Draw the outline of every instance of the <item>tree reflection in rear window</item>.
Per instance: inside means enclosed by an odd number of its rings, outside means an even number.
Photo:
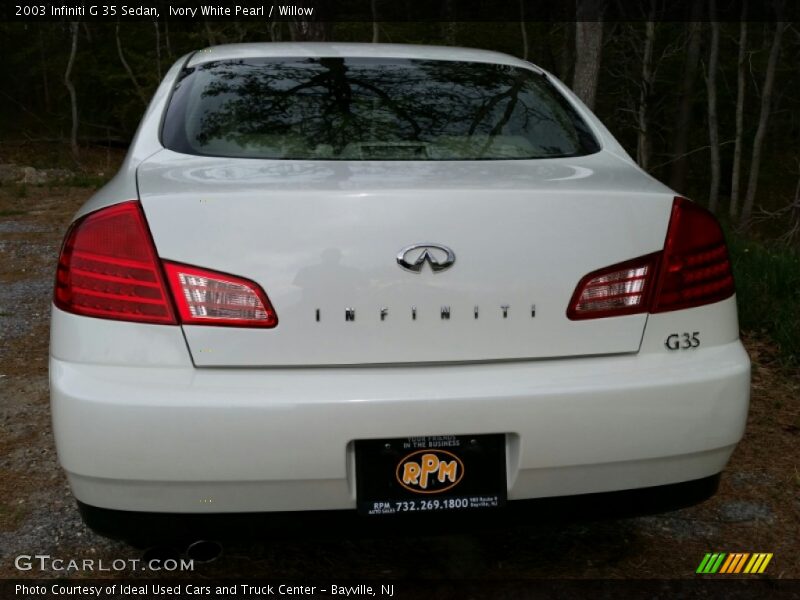
[[[257,58],[210,62],[185,69],[172,95],[161,137],[166,147],[181,153],[213,156],[273,159],[346,160],[445,160],[534,159],[583,155],[599,151],[599,145],[577,113],[543,75],[528,69],[485,63],[447,61],[332,57],[328,58]]]

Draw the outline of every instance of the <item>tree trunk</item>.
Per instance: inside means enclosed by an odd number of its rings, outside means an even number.
[[[141,101],[146,108],[147,105],[147,99],[143,91],[139,85],[131,68],[127,62],[124,55],[119,34],[119,22],[116,23],[115,33],[116,43],[119,57],[124,68],[133,84],[136,91]]]
[[[454,9],[453,4],[455,0],[444,0],[444,21],[442,24],[442,32],[446,45],[452,46],[456,46],[457,28],[454,18]]]
[[[787,235],[787,242],[791,243],[793,241],[800,240],[800,177],[799,177],[796,185],[794,199],[792,205],[792,217],[791,222],[792,224]]]
[[[379,43],[380,39],[380,33],[377,12],[376,4],[376,0],[371,0],[370,5],[371,9],[372,23],[372,43]]]
[[[776,30],[769,56],[761,100],[760,116],[756,133],[754,137],[751,163],[747,190],[739,224],[744,227],[748,227],[754,204],[757,188],[761,156],[761,150],[765,135],[770,112],[775,73],[783,33],[786,27],[785,23],[779,20],[776,25]]]
[[[700,53],[702,25],[699,20],[701,16],[702,3],[696,1],[692,8],[692,21],[689,25],[686,59],[684,65],[680,96],[680,103],[673,141],[673,159],[670,177],[670,186],[678,191],[685,190],[688,162],[687,153],[694,89],[697,67],[699,63]]]
[[[241,21],[234,21],[233,26],[236,32],[236,39],[235,43],[242,43],[247,35],[247,30]]]
[[[570,24],[562,23],[563,31],[561,50],[559,53],[557,62],[558,68],[558,78],[566,83],[570,77],[570,68],[574,61],[571,55],[571,50],[573,46],[573,34],[575,30]]]
[[[718,203],[720,179],[720,152],[718,126],[716,80],[719,49],[719,22],[713,19],[710,23],[711,29],[711,44],[708,69],[706,80],[707,92],[710,159],[710,173],[711,171],[708,207],[711,212],[716,212]],[[710,15],[712,19],[716,18],[716,11],[715,0],[709,0]]]
[[[48,79],[47,68],[49,61],[47,60],[42,31],[42,27],[40,27],[38,32],[41,67],[40,67],[42,76],[44,108],[46,112],[50,112],[50,102],[49,83]]]
[[[797,181],[793,202],[787,207],[789,210],[789,226],[786,232],[781,236],[781,240],[785,242],[787,245],[791,245],[800,239],[800,176]]]
[[[648,105],[654,82],[654,72],[652,63],[655,40],[655,24],[654,20],[655,14],[655,0],[651,0],[649,19],[645,26],[645,39],[642,63],[642,73],[640,87],[640,97],[637,117],[638,123],[637,148],[637,162],[642,169],[648,170],[650,159],[650,141],[648,135]]]
[[[204,17],[203,22],[205,31],[209,46],[215,46],[217,43],[216,36],[213,31],[208,21]]]
[[[168,59],[172,61],[173,55],[171,44],[168,20],[165,20],[165,28],[164,26],[165,34],[165,43]]]
[[[519,4],[520,10],[520,25],[522,40],[522,56],[523,60],[528,60],[529,54],[529,44],[526,26],[524,8],[524,0],[520,0]]]
[[[71,80],[72,69],[74,64],[77,50],[79,30],[79,24],[76,22],[70,22],[71,42],[71,48],[67,66],[64,75],[64,83],[68,90],[70,98],[72,123],[70,139],[71,150],[74,158],[77,162],[79,158],[79,149],[77,141],[78,125],[78,112],[76,92],[74,85]]]
[[[737,95],[735,125],[735,144],[732,170],[731,191],[729,214],[732,221],[738,214],[739,191],[741,164],[743,128],[743,119],[746,88],[747,31],[746,13],[747,9],[747,1],[743,1],[740,28],[738,60]]]
[[[289,24],[292,41],[329,41],[330,37],[330,24],[326,22],[296,20],[289,22]]]
[[[156,66],[158,81],[160,81],[162,77],[161,62],[161,42],[160,29],[158,21],[154,20],[155,33],[156,45]]]
[[[603,33],[603,23],[600,19],[603,11],[603,0],[576,0],[576,31],[575,45],[576,55],[572,88],[575,93],[591,110],[594,106],[601,60]],[[594,21],[580,20],[588,18],[598,18]]]

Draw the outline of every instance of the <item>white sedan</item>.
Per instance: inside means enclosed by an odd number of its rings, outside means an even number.
[[[751,364],[739,339],[734,284],[723,233],[712,215],[642,172],[597,118],[556,77],[518,58],[481,50],[395,45],[278,43],[217,46],[182,57],[168,72],[148,108],[119,173],[81,208],[67,233],[59,260],[52,312],[50,371],[53,422],[59,457],[87,523],[111,535],[136,518],[159,513],[216,514],[344,509],[384,523],[400,513],[501,513],[516,501],[637,490],[690,504],[710,495],[745,427]]]

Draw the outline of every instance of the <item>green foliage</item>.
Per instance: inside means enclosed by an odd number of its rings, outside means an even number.
[[[102,175],[96,175],[82,172],[78,172],[73,175],[63,182],[64,185],[85,188],[94,188],[94,189],[102,187],[109,179],[109,177]]]
[[[780,347],[782,355],[787,363],[800,364],[800,267],[800,252],[782,245],[753,241],[734,234],[728,236],[729,247],[733,263],[736,282],[740,324],[743,329],[766,332]]]

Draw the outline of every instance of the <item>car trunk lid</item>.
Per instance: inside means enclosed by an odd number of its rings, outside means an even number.
[[[196,157],[163,150],[145,161],[137,170],[140,197],[160,258],[249,278],[263,287],[277,312],[279,323],[273,330],[185,324],[185,336],[196,366],[270,366],[403,364],[549,358],[637,352],[646,321],[646,314],[574,321],[567,318],[567,306],[579,280],[593,270],[662,249],[673,196],[667,188],[607,151],[584,157],[529,161],[293,161]],[[417,273],[401,267],[396,258],[402,249],[418,244],[451,248],[456,262],[448,269],[433,270],[431,262],[443,262],[447,256],[434,247]],[[415,248],[406,257],[411,264],[419,260],[426,248]]]

